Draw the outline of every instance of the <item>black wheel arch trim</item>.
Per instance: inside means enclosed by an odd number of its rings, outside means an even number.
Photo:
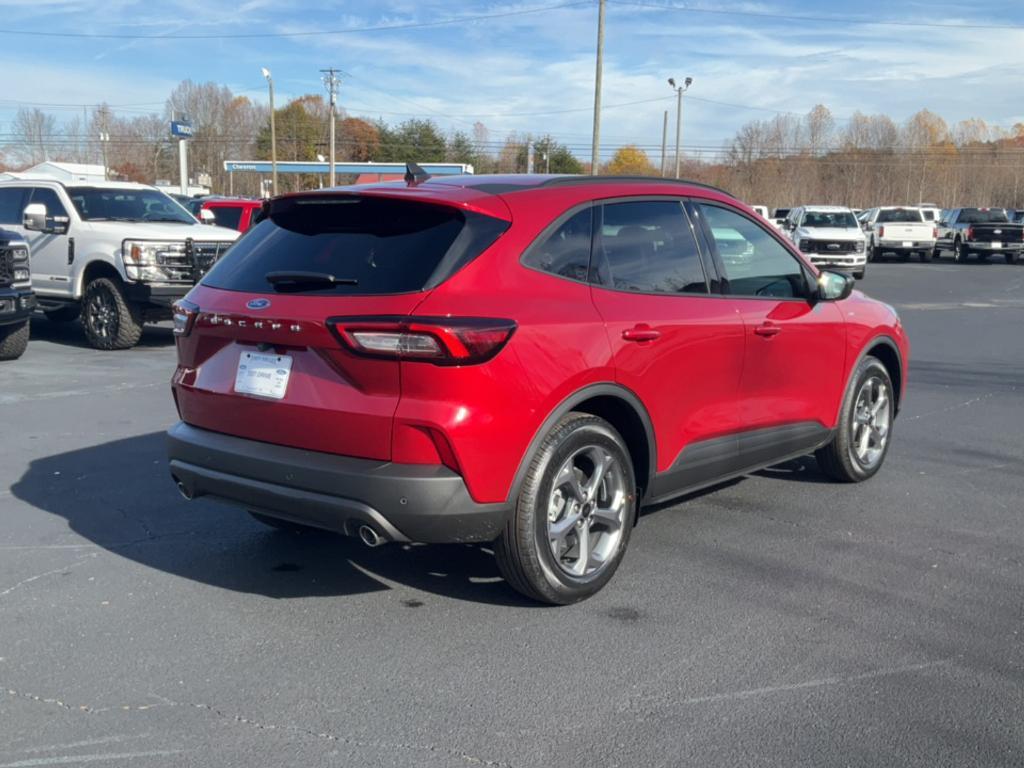
[[[558,421],[581,404],[596,397],[610,397],[617,398],[633,409],[642,423],[647,442],[648,452],[648,471],[646,479],[637,478],[637,485],[649,490],[657,469],[657,448],[654,429],[649,413],[638,396],[626,387],[613,382],[600,382],[585,386],[562,400],[549,414],[535,432],[519,464],[505,501],[512,506],[519,494],[533,458],[540,445]]]
[[[899,369],[899,382],[894,382],[894,388],[896,392],[896,402],[894,412],[894,417],[899,413],[902,403],[906,378],[906,363],[897,343],[890,335],[882,334],[871,338],[862,348],[850,369],[847,384],[859,365],[874,349],[880,345],[887,347],[895,355]],[[842,408],[842,399],[839,405],[840,412]],[[836,423],[838,423],[839,412],[838,410]],[[844,387],[844,396],[846,390]]]

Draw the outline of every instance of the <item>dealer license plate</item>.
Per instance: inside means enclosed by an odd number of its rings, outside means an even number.
[[[904,241],[901,246],[905,248],[909,248],[913,247],[913,242]]]
[[[994,249],[1001,249],[1003,243],[999,242],[992,242],[990,246]]]
[[[282,400],[286,393],[293,357],[286,355],[263,354],[243,351],[239,360],[235,383],[235,392]]]

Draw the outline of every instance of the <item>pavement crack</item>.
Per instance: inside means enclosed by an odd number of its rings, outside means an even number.
[[[31,583],[49,576],[60,574],[65,574],[72,569],[86,564],[89,559],[95,558],[97,553],[90,553],[81,556],[75,561],[67,565],[25,578],[0,592],[0,597],[4,597],[24,586]]]

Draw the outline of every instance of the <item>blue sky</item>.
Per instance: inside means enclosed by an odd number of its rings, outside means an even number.
[[[19,104],[73,105],[106,101],[125,115],[161,110],[167,94],[181,79],[214,80],[256,100],[265,100],[264,65],[273,71],[279,104],[291,96],[322,91],[318,70],[331,65],[346,71],[339,104],[350,114],[396,121],[414,116],[434,119],[443,129],[469,129],[479,119],[497,142],[513,131],[551,134],[583,156],[589,155],[597,0],[545,11],[447,26],[285,38],[178,40],[136,39],[135,35],[199,35],[336,30],[427,21],[556,5],[560,0],[394,0],[330,2],[267,0],[161,2],[57,0],[0,0],[4,45],[0,63],[7,75],[0,97],[0,131],[6,131]],[[675,110],[667,76],[695,78],[685,103],[684,144],[694,150],[719,148],[746,120],[771,116],[774,110],[802,113],[821,101],[841,120],[855,111],[884,112],[901,121],[924,106],[953,122],[973,115],[1006,127],[1024,119],[1024,5],[1017,0],[985,3],[909,3],[869,1],[847,4],[778,0],[758,2],[696,0],[687,6],[728,12],[702,13],[608,1],[602,142],[610,149],[629,141],[652,147],[660,144],[663,109]],[[775,18],[759,14],[844,16],[910,23],[907,27]],[[20,30],[116,34],[116,39],[45,38],[17,35]],[[921,23],[1008,25],[1001,29],[927,28]],[[82,108],[42,106],[63,119]],[[640,0],[655,5],[672,5],[666,0]]]

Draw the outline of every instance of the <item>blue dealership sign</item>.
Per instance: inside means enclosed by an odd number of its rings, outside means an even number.
[[[193,127],[191,121],[172,121],[170,125],[171,132],[171,136],[188,139],[193,137]]]

